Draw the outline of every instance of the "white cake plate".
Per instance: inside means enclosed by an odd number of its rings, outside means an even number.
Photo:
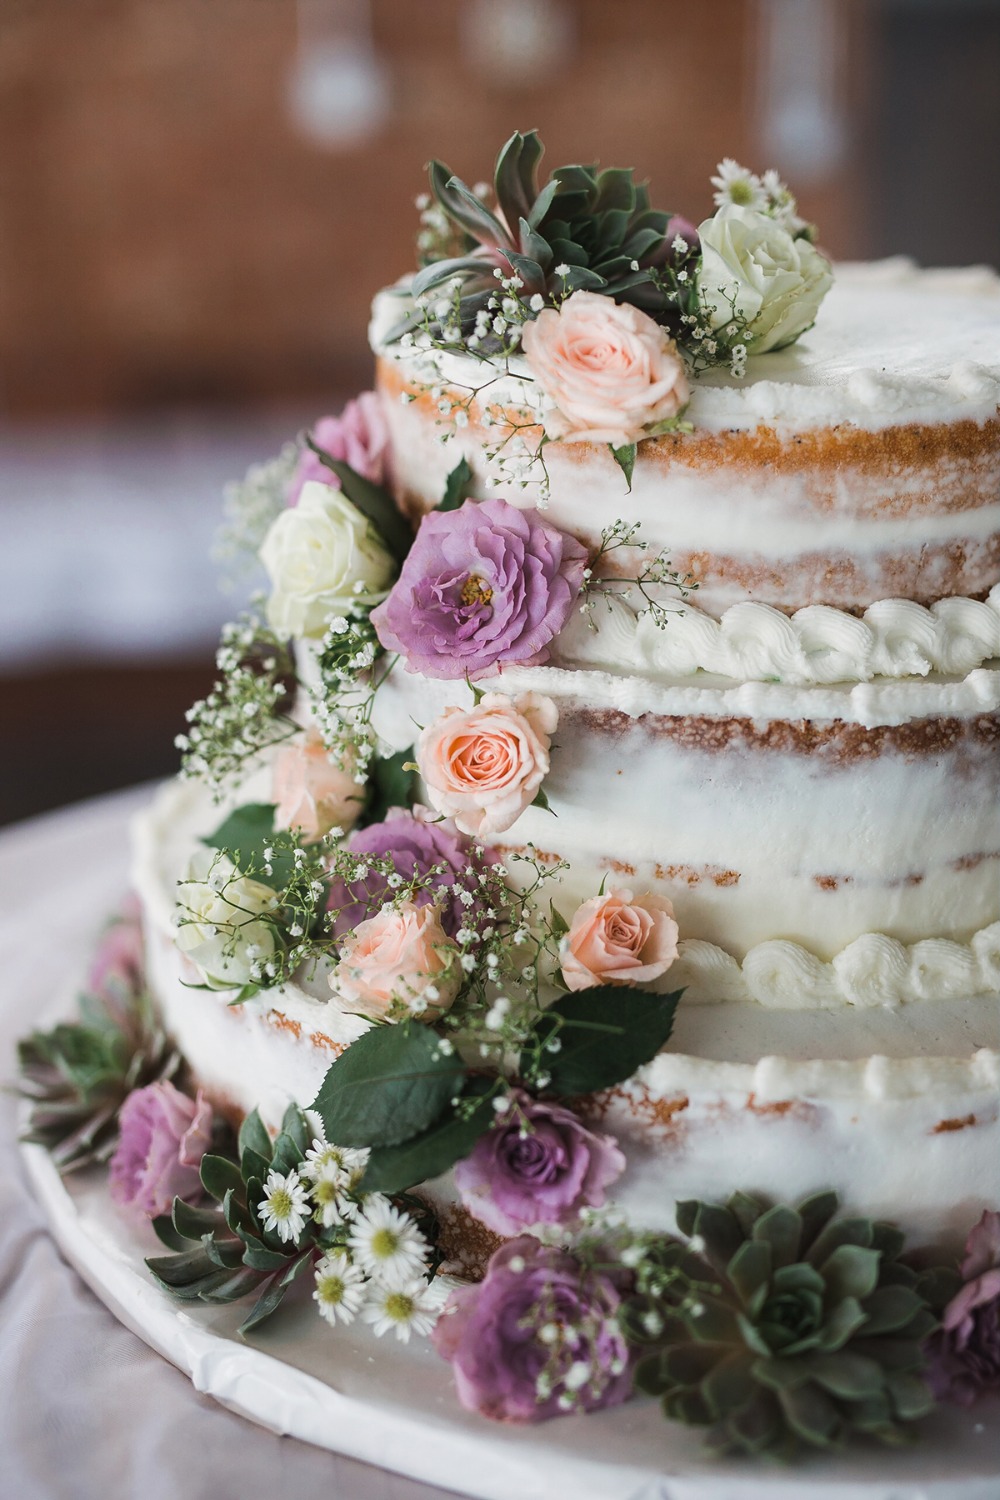
[[[104,1175],[94,1173],[64,1182],[41,1147],[23,1148],[29,1176],[62,1253],[117,1318],[222,1405],[274,1432],[484,1500],[733,1500],[996,1500],[1000,1489],[1000,1400],[983,1401],[970,1412],[941,1409],[925,1424],[922,1441],[903,1451],[858,1447],[838,1456],[814,1456],[786,1469],[763,1463],[713,1461],[701,1452],[699,1432],[662,1420],[657,1403],[642,1398],[616,1410],[525,1427],[503,1427],[460,1409],[447,1366],[422,1339],[406,1346],[356,1325],[333,1331],[316,1314],[313,1303],[301,1297],[245,1343],[234,1332],[246,1309],[176,1302],[154,1285],[142,1257],[164,1251],[150,1231],[128,1223],[109,1200]]]

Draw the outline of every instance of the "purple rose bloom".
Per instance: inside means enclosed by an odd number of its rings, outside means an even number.
[[[935,1398],[970,1407],[981,1393],[1000,1388],[1000,1212],[986,1211],[969,1235],[961,1271],[966,1283],[945,1308],[941,1326],[928,1340],[929,1367],[926,1374]]]
[[[385,477],[385,456],[388,440],[388,432],[378,397],[374,392],[364,392],[347,404],[340,415],[320,418],[309,434],[317,446],[332,457],[345,462],[363,477],[381,485]],[[317,481],[337,489],[341,488],[339,478],[310,448],[303,446],[287,494],[288,506],[296,505],[304,484],[310,481]]]
[[[483,1282],[455,1290],[431,1334],[438,1353],[451,1362],[461,1405],[497,1421],[539,1422],[575,1410],[591,1411],[623,1403],[631,1393],[631,1373],[627,1346],[616,1320],[621,1297],[610,1277],[587,1269],[570,1254],[525,1236],[505,1244],[492,1257]]]
[[[613,1137],[590,1131],[575,1114],[559,1105],[537,1101],[520,1091],[512,1092],[510,1109],[480,1138],[470,1156],[455,1166],[455,1182],[467,1210],[496,1233],[511,1235],[538,1224],[566,1224],[576,1219],[581,1209],[603,1205],[606,1187],[621,1175],[627,1162]]]
[[[175,1196],[189,1198],[200,1193],[199,1166],[211,1142],[212,1109],[199,1090],[194,1101],[164,1080],[130,1093],[119,1113],[120,1139],[109,1166],[111,1195],[116,1203],[152,1218],[169,1212]]]
[[[438,890],[451,893],[441,906],[441,922],[446,933],[453,938],[462,925],[482,909],[481,897],[468,906],[449,889],[458,883],[478,895],[477,875],[501,859],[497,851],[485,846],[481,858],[474,854],[474,841],[459,833],[451,819],[433,822],[434,814],[419,805],[411,811],[401,808],[391,808],[384,821],[353,832],[345,844],[351,852],[378,856],[391,855],[395,871],[406,880],[426,873],[432,866],[441,865],[444,871],[415,896],[418,906],[433,900]],[[392,895],[381,875],[373,871],[362,881],[334,883],[327,908],[341,908],[334,925],[334,935],[339,938],[376,912]],[[471,867],[475,873],[470,877],[464,872]]]
[[[536,509],[521,510],[499,498],[484,501],[466,500],[459,510],[426,514],[398,579],[387,599],[371,615],[383,647],[402,654],[408,670],[441,679],[476,678],[496,671],[502,663],[535,664],[548,660],[548,645],[565,624],[582,583],[588,552],[577,540],[542,521]]]

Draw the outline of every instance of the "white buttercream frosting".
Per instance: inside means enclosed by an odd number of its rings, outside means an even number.
[[[695,381],[687,415],[697,427],[710,430],[749,429],[762,425],[793,431],[847,422],[869,430],[913,421],[934,422],[966,417],[981,421],[995,414],[1000,400],[1000,278],[986,267],[920,270],[912,261],[899,257],[877,263],[840,265],[814,327],[790,348],[750,358],[743,381],[722,370],[710,370]],[[373,348],[393,358],[413,358],[395,344],[387,346],[384,337],[406,308],[397,290],[389,290],[376,298],[370,333]],[[483,384],[482,365],[466,355],[436,354],[422,357],[440,379],[473,387]],[[509,362],[511,376],[491,387],[490,398],[498,403],[523,400],[524,362],[516,357]]]
[[[678,959],[668,973],[670,989],[684,986],[686,1001],[698,1003],[751,1002],[773,1009],[825,1009],[847,1005],[892,1007],[913,1001],[954,999],[982,993],[1000,993],[1000,921],[983,928],[965,943],[943,938],[928,938],[908,945],[881,933],[863,933],[826,963],[798,943],[776,938],[750,948],[741,963],[717,945],[699,940],[681,940]]]
[[[944,599],[926,608],[905,599],[885,599],[870,605],[861,618],[828,606],[807,606],[789,616],[766,604],[745,601],[728,608],[718,621],[690,603],[670,615],[662,627],[648,610],[637,615],[621,596],[596,594],[588,614],[575,613],[556,641],[556,656],[567,664],[658,677],[680,677],[704,671],[740,681],[775,681],[796,686],[868,681],[881,677],[900,679],[937,673],[963,675],[1000,655],[1000,583],[983,602],[965,598]]]

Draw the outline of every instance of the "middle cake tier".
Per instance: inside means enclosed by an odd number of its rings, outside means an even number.
[[[518,700],[525,694],[545,695],[559,710],[544,789],[548,807],[532,806],[491,842],[508,851],[533,846],[542,861],[566,860],[560,895],[567,909],[611,886],[655,891],[671,899],[684,943],[682,969],[696,999],[746,998],[776,1004],[892,1004],[908,999],[975,994],[1000,988],[1000,671],[982,667],[961,678],[796,688],[770,683],[734,684],[700,675],[698,685],[665,683],[605,672],[541,667],[509,669],[483,685]],[[449,706],[473,707],[467,683],[431,681],[397,667],[377,695],[376,728],[390,748],[402,751]]]

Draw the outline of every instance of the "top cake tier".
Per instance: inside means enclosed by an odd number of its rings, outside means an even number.
[[[791,347],[751,358],[743,380],[717,369],[694,378],[686,417],[694,428],[640,443],[630,490],[605,444],[551,441],[538,453],[542,396],[523,359],[515,355],[498,367],[478,358],[387,343],[386,334],[406,306],[405,293],[392,288],[376,298],[371,329],[391,447],[394,486],[401,503],[415,516],[435,506],[460,455],[472,465],[475,494],[499,494],[516,505],[546,505],[551,522],[594,547],[612,522],[639,523],[645,543],[669,551],[673,567],[698,581],[698,608],[717,616],[733,604],[753,599],[788,611],[819,603],[857,612],[886,597],[926,604],[954,596],[984,597],[1000,576],[1000,279],[987,269],[918,271],[907,261],[841,267],[813,329]]]

